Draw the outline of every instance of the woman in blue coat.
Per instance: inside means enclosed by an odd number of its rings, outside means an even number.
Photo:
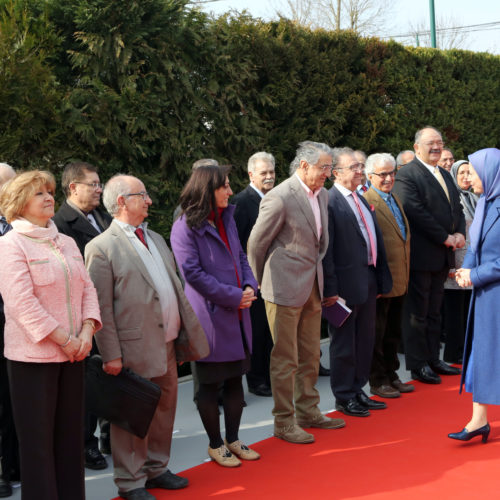
[[[487,404],[500,404],[500,284],[500,150],[493,148],[481,150],[469,156],[472,188],[476,194],[482,194],[477,204],[474,219],[470,229],[470,246],[461,269],[457,270],[456,277],[458,284],[463,287],[473,285],[466,338],[461,389],[465,382],[465,391],[473,393],[473,408],[472,417],[462,431],[449,434],[450,439],[467,441],[476,436],[481,436],[484,443],[488,440],[490,428],[487,418]]]
[[[239,440],[238,434],[244,400],[243,396],[242,375],[249,370],[252,341],[249,308],[256,298],[257,284],[241,247],[233,214],[235,206],[227,204],[232,193],[227,175],[230,168],[215,166],[203,166],[194,170],[181,195],[180,202],[182,215],[173,225],[171,236],[171,245],[181,273],[185,281],[185,293],[204,329],[210,348],[210,355],[195,363],[199,386],[197,397],[198,410],[210,442],[208,450],[209,456],[222,466],[232,467],[240,465],[240,459],[253,460],[259,458],[258,453],[250,449]],[[223,405],[227,440],[222,440],[219,421],[218,396],[221,385],[223,392]]]

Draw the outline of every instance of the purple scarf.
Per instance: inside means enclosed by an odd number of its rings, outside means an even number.
[[[469,155],[469,160],[482,182],[484,192],[479,199],[476,207],[474,219],[472,223],[469,231],[471,246],[474,252],[477,252],[480,240],[487,202],[500,196],[500,150],[495,148],[486,148]]]

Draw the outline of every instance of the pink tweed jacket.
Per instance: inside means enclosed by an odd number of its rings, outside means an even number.
[[[83,260],[76,244],[72,238],[58,233],[54,226],[50,237],[33,237],[14,230],[0,238],[0,292],[4,300],[5,324],[5,357],[12,360],[28,362],[63,362],[68,360],[61,348],[47,337],[59,325],[69,333],[76,335],[80,332],[83,320],[90,318],[95,320],[97,328],[101,327],[97,294],[85,268]]]

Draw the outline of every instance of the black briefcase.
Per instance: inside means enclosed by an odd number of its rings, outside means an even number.
[[[123,368],[119,375],[115,376],[107,374],[102,370],[102,359],[100,355],[93,355],[86,361],[86,411],[105,419],[140,438],[144,438],[147,433],[161,395],[161,390],[158,385],[138,375],[128,368]]]

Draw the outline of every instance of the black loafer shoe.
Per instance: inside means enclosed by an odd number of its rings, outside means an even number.
[[[354,398],[347,401],[336,401],[335,407],[337,411],[344,413],[346,415],[358,417],[366,417],[370,415],[370,413],[367,408],[363,406]]]
[[[441,378],[427,365],[426,365],[417,370],[411,370],[411,374],[412,378],[421,382],[429,384],[441,384]]]
[[[119,497],[130,500],[156,500],[156,497],[151,494],[144,488],[138,488],[126,492],[118,491]]]
[[[85,458],[84,456],[85,463],[85,467],[92,470],[101,470],[107,468],[107,464],[106,460],[101,453],[97,447],[92,447],[94,448],[89,448],[85,450]]]
[[[387,408],[387,407],[386,403],[379,401],[374,400],[370,399],[363,391],[356,395],[356,398],[360,405],[370,410],[378,410]]]
[[[430,364],[431,369],[436,373],[438,374],[447,375],[457,375],[461,374],[461,370],[458,368],[450,366],[444,362],[440,360],[438,362]]]
[[[151,479],[147,480],[145,486],[148,489],[158,488],[171,490],[184,488],[188,486],[188,479],[177,475],[172,473],[172,472],[168,470],[161,475]]]
[[[249,392],[258,396],[266,397],[270,397],[272,396],[272,392],[270,387],[265,384],[261,384],[255,387],[250,387],[248,388]]]
[[[4,479],[0,478],[0,498],[4,498],[12,496],[13,492],[12,487],[9,481],[5,481]]]
[[[322,365],[320,363],[319,372],[319,376],[330,376],[330,369],[326,368]]]

